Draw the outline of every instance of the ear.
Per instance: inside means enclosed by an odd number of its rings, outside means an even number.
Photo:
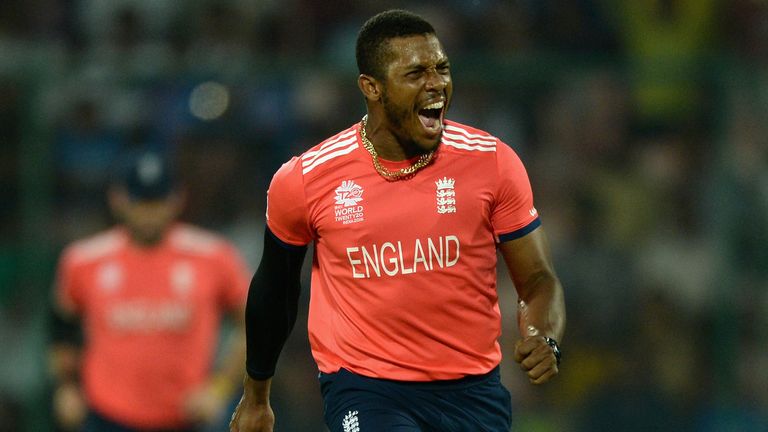
[[[375,78],[369,75],[361,74],[358,78],[358,86],[363,94],[367,100],[372,101],[377,101],[381,98],[382,88],[381,83]]]

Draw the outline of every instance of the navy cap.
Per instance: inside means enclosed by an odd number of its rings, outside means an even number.
[[[162,199],[168,197],[176,188],[176,182],[171,168],[167,160],[161,154],[153,152],[142,152],[128,159],[126,164],[124,173],[120,182],[125,188],[130,197],[136,200],[145,200]]]

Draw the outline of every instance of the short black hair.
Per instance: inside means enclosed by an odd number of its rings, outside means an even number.
[[[388,55],[387,42],[393,38],[427,34],[436,34],[433,26],[420,16],[408,11],[400,9],[392,9],[380,13],[370,18],[362,27],[358,35],[356,43],[356,57],[359,73],[369,75],[382,80],[385,75],[385,63]]]

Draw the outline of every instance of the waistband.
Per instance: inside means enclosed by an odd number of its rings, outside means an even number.
[[[342,368],[338,372],[330,374],[324,373],[320,373],[319,378],[328,378],[332,379],[336,375],[340,377],[346,375],[351,376],[364,381],[369,381],[379,383],[387,383],[417,389],[439,389],[443,390],[460,389],[495,380],[500,380],[500,367],[498,365],[487,373],[478,375],[468,375],[461,378],[448,380],[418,381],[404,381],[370,377],[358,374]]]

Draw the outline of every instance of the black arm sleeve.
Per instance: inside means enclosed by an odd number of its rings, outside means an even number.
[[[54,344],[66,344],[73,345],[78,347],[82,346],[83,340],[83,336],[79,318],[75,317],[66,317],[54,307],[51,307],[49,315],[49,332],[50,342]]]
[[[266,227],[265,231],[263,253],[259,266],[251,282],[248,295],[245,315],[247,348],[246,371],[251,378],[262,380],[273,376],[279,355],[296,321],[299,301],[301,269],[307,249],[307,246],[292,246],[281,241]]]

